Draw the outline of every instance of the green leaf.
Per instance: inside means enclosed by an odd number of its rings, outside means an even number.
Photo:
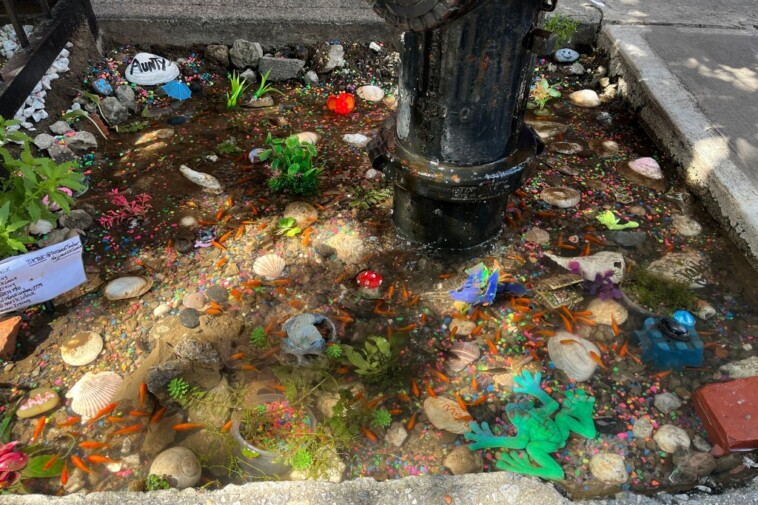
[[[287,138],[285,142],[286,147],[290,149],[294,149],[300,145],[300,138],[295,135],[294,135],[287,137]]]
[[[51,467],[45,470],[44,467],[54,456],[50,455],[42,455],[30,458],[28,464],[21,472],[22,478],[47,478],[56,477],[60,475],[62,471],[64,463],[63,459],[59,459],[52,464]]]
[[[261,161],[265,161],[268,160],[272,153],[272,149],[268,149],[268,150],[261,151],[258,155],[258,156]]]
[[[288,168],[288,173],[291,177],[292,176],[296,175],[300,170],[300,164],[298,163],[292,163]]]

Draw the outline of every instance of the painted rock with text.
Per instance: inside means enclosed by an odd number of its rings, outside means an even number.
[[[175,79],[180,73],[178,66],[175,63],[164,57],[149,53],[138,53],[129,63],[126,69],[125,76],[128,81],[140,85],[151,85],[164,84]]]

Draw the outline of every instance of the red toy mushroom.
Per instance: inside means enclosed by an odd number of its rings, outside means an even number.
[[[362,295],[366,298],[379,298],[379,288],[383,280],[381,275],[374,271],[369,270],[365,270],[357,276],[356,280],[361,290]]]
[[[327,105],[329,110],[340,115],[348,115],[355,108],[355,99],[353,94],[341,92],[339,95],[332,95],[327,98]]]

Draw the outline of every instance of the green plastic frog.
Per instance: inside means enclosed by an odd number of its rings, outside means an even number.
[[[499,448],[516,449],[520,451],[501,452],[496,466],[502,470],[531,475],[553,480],[560,480],[564,478],[564,470],[550,455],[565,445],[571,431],[588,438],[595,438],[596,432],[592,413],[595,399],[586,395],[585,390],[567,391],[562,407],[543,390],[540,385],[542,375],[538,372],[533,375],[527,370],[515,378],[514,392],[533,396],[543,404],[537,408],[532,400],[525,399],[505,405],[505,411],[509,419],[518,430],[516,437],[498,436],[493,434],[488,424],[484,421],[480,426],[474,422],[470,423],[471,431],[463,435],[467,439],[475,442],[469,446],[470,450]],[[556,412],[554,419],[550,417]]]

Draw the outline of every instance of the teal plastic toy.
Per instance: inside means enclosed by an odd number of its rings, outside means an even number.
[[[540,387],[542,376],[538,371],[533,377],[529,371],[525,371],[515,378],[514,392],[529,395],[539,400],[543,404],[538,408],[532,400],[524,399],[506,405],[505,411],[509,419],[518,430],[517,435],[512,437],[494,435],[486,421],[479,425],[473,421],[470,425],[471,431],[463,435],[467,439],[475,442],[468,447],[472,450],[501,448],[517,450],[500,453],[496,466],[502,470],[536,476],[552,480],[562,480],[565,474],[561,466],[552,458],[550,454],[565,446],[571,431],[588,438],[593,438],[597,435],[593,417],[594,397],[589,396],[581,389],[567,391],[562,407]]]

